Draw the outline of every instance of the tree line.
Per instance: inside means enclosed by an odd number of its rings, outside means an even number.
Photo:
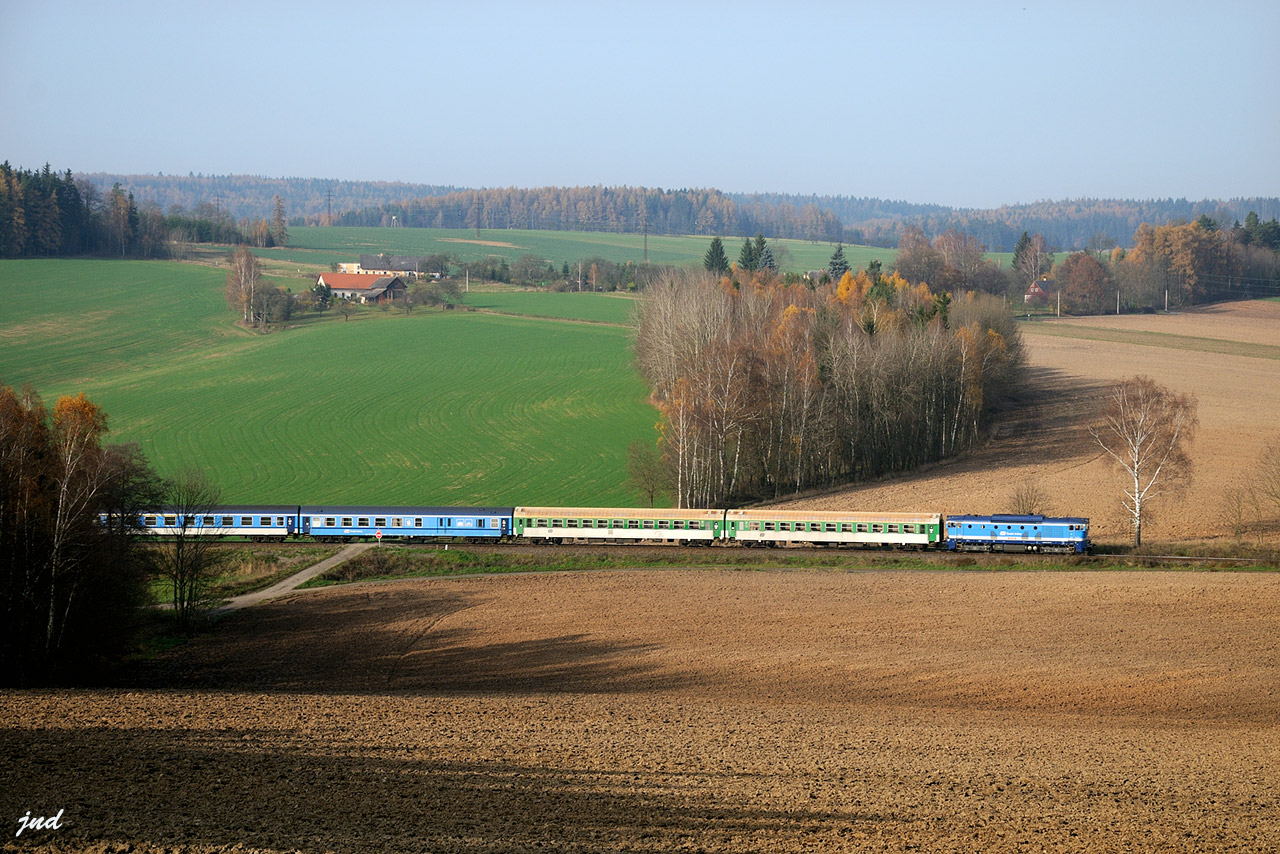
[[[662,413],[660,446],[669,471],[669,485],[680,507],[717,506],[898,473],[964,451],[974,445],[1005,397],[1017,388],[1023,359],[1019,334],[1002,300],[973,292],[956,298],[891,274],[846,271],[836,283],[788,284],[767,268],[751,273],[734,269],[732,276],[674,270],[644,292],[636,341],[637,362]]]
[[[118,183],[103,192],[90,180],[75,177],[71,171],[55,174],[47,164],[39,171],[15,169],[7,161],[0,164],[0,257],[61,257],[91,254],[121,257],[166,258],[182,254],[182,246],[191,243],[247,244],[262,247],[286,245],[288,237],[286,212],[283,200],[277,195],[270,218],[233,220],[230,214],[206,203],[191,211],[175,206],[165,214],[153,200],[140,203]]]
[[[336,218],[335,225],[360,226],[390,226],[393,216],[398,224],[410,227],[447,228],[533,229],[668,234],[750,234],[760,231],[776,236],[825,241],[840,239],[843,228],[836,215],[810,204],[799,208],[786,204],[762,205],[750,210],[720,191],[709,189],[666,190],[637,187],[594,187],[503,188],[457,191],[442,195],[418,198],[345,213]]]
[[[940,290],[976,290],[1005,297],[1016,306],[1024,304],[1023,298],[1032,282],[1039,282],[1063,312],[1081,314],[1154,309],[1223,300],[1280,295],[1280,224],[1274,219],[1264,223],[1253,211],[1227,229],[1206,215],[1189,222],[1161,225],[1139,224],[1127,250],[1105,240],[1096,241],[1091,248],[1064,254],[1053,251],[1044,235],[1022,232],[1015,246],[1011,266],[1005,269],[985,257],[986,247],[973,236],[952,228],[931,240],[918,228],[909,228],[901,238],[895,261],[895,272],[913,284],[924,282]]]

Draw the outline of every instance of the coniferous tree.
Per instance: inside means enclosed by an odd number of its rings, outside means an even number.
[[[770,247],[766,245],[763,249],[759,256],[759,269],[764,270],[770,270],[776,272],[778,268],[777,262]]]
[[[704,257],[704,269],[722,276],[729,268],[729,263],[721,239],[717,236],[712,239],[710,246]]]
[[[745,238],[739,255],[738,266],[740,270],[751,272],[758,269],[758,259],[756,255],[755,246],[749,238]]]
[[[273,198],[274,206],[270,230],[271,242],[276,246],[283,246],[287,245],[288,238],[287,221],[283,199],[278,194]]]
[[[839,282],[840,280],[849,269],[849,267],[844,255],[842,244],[838,244],[836,249],[831,258],[828,265],[828,272],[833,282]]]

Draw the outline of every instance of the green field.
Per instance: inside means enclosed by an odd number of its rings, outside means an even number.
[[[500,257],[512,262],[529,253],[557,265],[598,256],[618,264],[643,262],[645,240],[643,235],[585,232],[505,230],[461,230],[404,228],[290,227],[288,248],[261,251],[262,256],[302,264],[317,264],[326,267],[333,262],[357,261],[360,255],[382,253],[424,255],[444,252],[454,254],[461,263],[488,257]],[[648,240],[648,260],[652,263],[679,266],[700,265],[712,238],[708,236],[649,235]],[[835,244],[797,240],[770,239],[770,245],[783,248],[782,271],[800,272],[825,268],[835,249]],[[897,253],[892,249],[858,246],[844,246],[846,258],[852,269],[861,269],[877,258],[889,269]],[[743,240],[742,236],[722,236],[730,262],[736,260]]]
[[[465,305],[487,311],[536,317],[555,318],[628,326],[633,325],[633,315],[637,306],[637,300],[621,295],[587,293],[510,292],[473,292],[465,297]]]
[[[0,261],[0,381],[17,387],[30,382],[51,405],[58,395],[83,391],[108,412],[114,441],[137,441],[164,475],[192,466],[211,474],[228,502],[280,502],[447,504],[632,504],[638,497],[625,487],[625,449],[633,439],[653,439],[656,416],[630,360],[629,300],[597,294],[471,294],[497,311],[572,317],[597,323],[577,323],[463,311],[416,311],[412,316],[366,308],[348,323],[335,313],[305,317],[289,329],[262,336],[238,329],[222,301],[223,269],[165,261]]]

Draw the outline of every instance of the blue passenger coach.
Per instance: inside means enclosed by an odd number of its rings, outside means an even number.
[[[947,550],[1023,552],[1070,552],[1082,554],[1089,549],[1088,529],[1089,519],[1078,517],[1051,518],[1040,515],[1011,515],[951,516],[946,517],[945,533]]]
[[[512,532],[512,507],[425,507],[403,506],[302,506],[300,513],[300,533],[318,539],[396,538],[401,539],[465,539],[480,542],[506,539]]]
[[[281,540],[298,534],[298,505],[228,505],[211,507],[205,513],[186,513],[172,507],[163,507],[145,511],[139,514],[139,528],[143,532],[162,537],[178,535],[224,537],[245,537],[256,540]]]

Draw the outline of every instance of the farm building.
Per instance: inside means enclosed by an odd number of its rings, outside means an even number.
[[[1050,297],[1048,289],[1053,283],[1045,279],[1040,281],[1033,281],[1024,294],[1024,303],[1030,305],[1042,305],[1047,303]]]
[[[399,276],[383,276],[377,277],[361,274],[335,273],[325,273],[318,276],[316,285],[327,285],[334,296],[346,299],[355,299],[364,304],[391,301],[403,296],[407,289],[405,281]]]

